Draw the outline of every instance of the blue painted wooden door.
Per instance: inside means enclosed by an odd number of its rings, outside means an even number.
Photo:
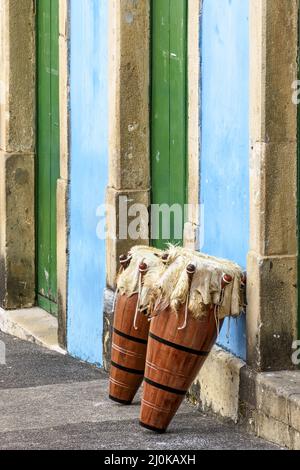
[[[234,260],[245,267],[248,249],[249,231],[249,33],[248,16],[249,4],[248,0],[203,0],[201,54],[202,52],[202,99],[201,120],[202,132],[201,155],[201,197],[204,244],[201,249],[210,254]],[[230,341],[226,337],[227,325],[224,326],[220,340],[221,344],[245,359],[246,352],[245,317],[231,324]]]
[[[71,13],[70,97],[71,135],[71,164],[70,219],[68,306],[68,350],[72,355],[89,362],[102,365],[103,299],[106,282],[105,240],[99,238],[97,231],[99,207],[105,202],[108,170],[108,4],[108,0],[72,0]]]

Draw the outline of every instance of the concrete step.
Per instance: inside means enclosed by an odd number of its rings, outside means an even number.
[[[241,416],[248,421],[248,424],[258,436],[293,450],[300,450],[300,371],[282,371],[266,373],[255,373],[247,368],[244,368],[241,372],[241,386],[240,390]]]
[[[9,311],[0,309],[0,331],[30,342],[43,346],[51,350],[64,354],[67,353],[58,345],[58,322],[56,318],[45,311],[38,307],[33,308]]]

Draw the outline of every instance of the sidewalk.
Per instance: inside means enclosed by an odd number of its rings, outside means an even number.
[[[108,377],[104,372],[63,355],[0,333],[0,340],[6,344],[6,366],[0,364],[0,449],[128,449],[162,450],[231,449],[278,449],[278,447],[247,434],[244,430],[230,423],[225,423],[209,416],[204,415],[188,404],[184,404],[165,435],[157,435],[140,427],[138,423],[139,407],[138,399],[131,407],[122,407],[107,399]]]

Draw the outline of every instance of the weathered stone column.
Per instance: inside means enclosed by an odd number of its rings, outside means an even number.
[[[188,127],[188,195],[188,210],[184,236],[184,245],[189,248],[196,250],[200,249],[199,244],[200,217],[201,215],[199,206],[200,196],[200,143],[201,139],[200,128],[201,91],[200,87],[201,81],[201,72],[200,68],[201,62],[201,50],[199,46],[200,40],[200,17],[202,10],[202,0],[189,0],[188,5]]]
[[[70,118],[69,111],[69,34],[70,30],[69,25],[69,0],[59,0],[59,58],[60,116],[60,177],[57,182],[57,276],[58,298],[58,336],[60,347],[66,347],[67,341],[66,335],[67,325],[67,302],[68,268],[68,237],[69,233],[68,214],[69,176],[69,158],[70,154],[69,143]]]
[[[292,342],[296,338],[297,322],[297,127],[297,107],[292,101],[292,84],[297,79],[298,15],[298,1],[266,0],[250,0],[251,108],[250,207],[250,251],[248,261],[248,307],[247,316],[248,364],[258,371],[265,371],[291,368]]]
[[[129,250],[133,244],[148,244],[148,238],[144,236],[142,240],[120,239],[119,226],[119,204],[121,195],[128,197],[128,209],[134,204],[141,204],[148,208],[149,202],[150,168],[149,145],[149,62],[150,58],[149,45],[150,7],[149,1],[115,0],[110,0],[109,4],[110,58],[109,73],[110,92],[109,99],[110,106],[109,129],[109,186],[107,192],[107,202],[111,208],[108,215],[108,224],[109,238],[107,242],[107,283],[110,288],[114,288],[118,266],[119,255]]]
[[[109,70],[109,179],[106,202],[108,206],[107,219],[107,225],[108,237],[106,243],[107,288],[104,297],[104,317],[103,352],[104,368],[108,370],[110,363],[110,354],[113,300],[120,255],[129,251],[134,244],[149,244],[149,237],[148,228],[142,239],[134,240],[127,236],[122,238],[120,231],[120,218],[126,216],[134,204],[140,204],[144,209],[149,207],[150,199],[150,127],[149,117],[150,51],[150,1],[116,0],[109,0],[109,55],[110,59]],[[121,205],[123,199],[127,200],[125,212]],[[145,223],[145,211],[143,219]]]
[[[34,215],[34,162],[35,140],[35,25],[34,4],[33,0],[0,0],[0,159],[0,306],[9,309],[33,306],[35,299],[35,238]]]

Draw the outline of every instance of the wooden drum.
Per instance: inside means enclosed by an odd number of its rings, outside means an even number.
[[[119,295],[116,302],[114,318],[112,341],[111,364],[109,386],[109,398],[121,404],[127,405],[131,404],[142,382],[144,374],[148,335],[150,323],[147,317],[142,313],[137,311],[138,294],[134,294],[130,296],[125,295]],[[139,267],[141,273],[148,267],[144,264]]]
[[[139,314],[137,321],[137,331],[133,326],[138,294],[135,294],[130,297],[123,295],[118,298],[116,305],[115,316],[112,340],[112,350],[110,378],[109,398],[117,402],[128,405],[131,403],[143,380],[149,328],[150,324],[147,318],[143,314]]]
[[[207,314],[199,319],[195,319],[186,309],[184,305],[175,313],[170,307],[160,313],[152,319],[149,335],[142,402],[140,417],[140,425],[148,429],[161,433],[165,432],[189,389],[199,372],[210,352],[217,338],[218,328],[214,312],[214,306],[209,307]],[[219,325],[222,326],[222,320]]]

